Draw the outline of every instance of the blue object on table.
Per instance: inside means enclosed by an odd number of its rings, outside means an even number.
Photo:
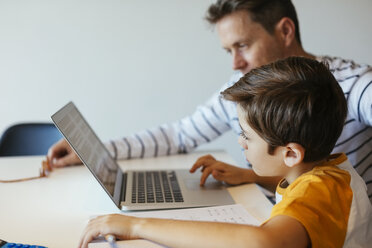
[[[62,136],[56,127],[51,123],[19,123],[11,126],[5,130],[0,140],[0,156],[15,156],[38,155],[46,155],[49,148],[52,145],[60,139],[62,138]]]
[[[110,234],[109,234],[105,236],[105,240],[109,243],[111,248],[118,248],[117,244],[116,243],[116,237],[114,235]]]
[[[44,246],[32,245],[16,243],[9,243],[5,241],[0,239],[0,248],[48,248]]]

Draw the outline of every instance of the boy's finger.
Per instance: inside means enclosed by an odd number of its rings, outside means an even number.
[[[84,248],[88,248],[88,244],[95,238],[93,237],[98,237],[100,233],[97,231],[96,231],[92,230],[94,231],[89,231],[84,235],[82,245],[81,247]]]
[[[217,170],[213,170],[212,173],[211,173],[214,178],[219,181],[224,181],[224,178],[223,173],[222,173]]]
[[[204,166],[206,164],[206,160],[204,156],[199,158],[198,158],[196,162],[194,164],[190,170],[190,172],[194,172],[199,168],[202,166]]]
[[[199,157],[190,170],[191,173],[195,172],[195,170],[196,170],[202,166],[208,166],[216,161],[212,155],[208,154],[201,157]]]
[[[209,167],[205,167],[205,168],[201,177],[200,184],[202,186],[204,185],[207,178],[211,173],[213,169]]]

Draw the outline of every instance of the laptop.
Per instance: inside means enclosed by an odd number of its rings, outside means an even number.
[[[153,170],[149,171],[137,170],[123,171],[116,162],[98,137],[81,114],[73,102],[69,102],[54,114],[51,117],[56,126],[84,164],[90,171],[118,208],[124,211],[165,209],[200,207],[235,204],[224,184],[210,177],[203,187],[199,186],[201,172],[191,174],[188,170],[177,169],[171,170]]]

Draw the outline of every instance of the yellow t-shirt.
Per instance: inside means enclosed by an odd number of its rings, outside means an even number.
[[[305,227],[311,240],[312,248],[325,247],[329,248],[336,247],[365,247],[371,240],[371,233],[368,229],[371,225],[372,210],[368,198],[365,185],[363,181],[353,170],[345,154],[337,154],[330,156],[326,162],[301,175],[294,182],[287,186],[287,182],[283,179],[279,184],[277,188],[277,203],[273,208],[270,218],[280,215],[284,215],[292,217],[300,222]],[[360,191],[354,195],[355,190]]]

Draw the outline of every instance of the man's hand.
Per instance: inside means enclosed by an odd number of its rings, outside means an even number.
[[[76,154],[70,146],[65,139],[61,139],[50,148],[49,148],[47,157],[49,162],[52,167],[62,167],[75,164],[82,164],[81,160],[80,160]]]
[[[197,169],[201,167],[202,175],[200,181],[200,185],[204,185],[206,180],[210,174],[217,180],[223,181],[229,184],[235,185],[245,183],[250,183],[248,174],[247,176],[249,170],[241,168],[216,160],[213,156],[209,155],[205,155],[198,159],[190,170],[191,173],[194,173]]]

